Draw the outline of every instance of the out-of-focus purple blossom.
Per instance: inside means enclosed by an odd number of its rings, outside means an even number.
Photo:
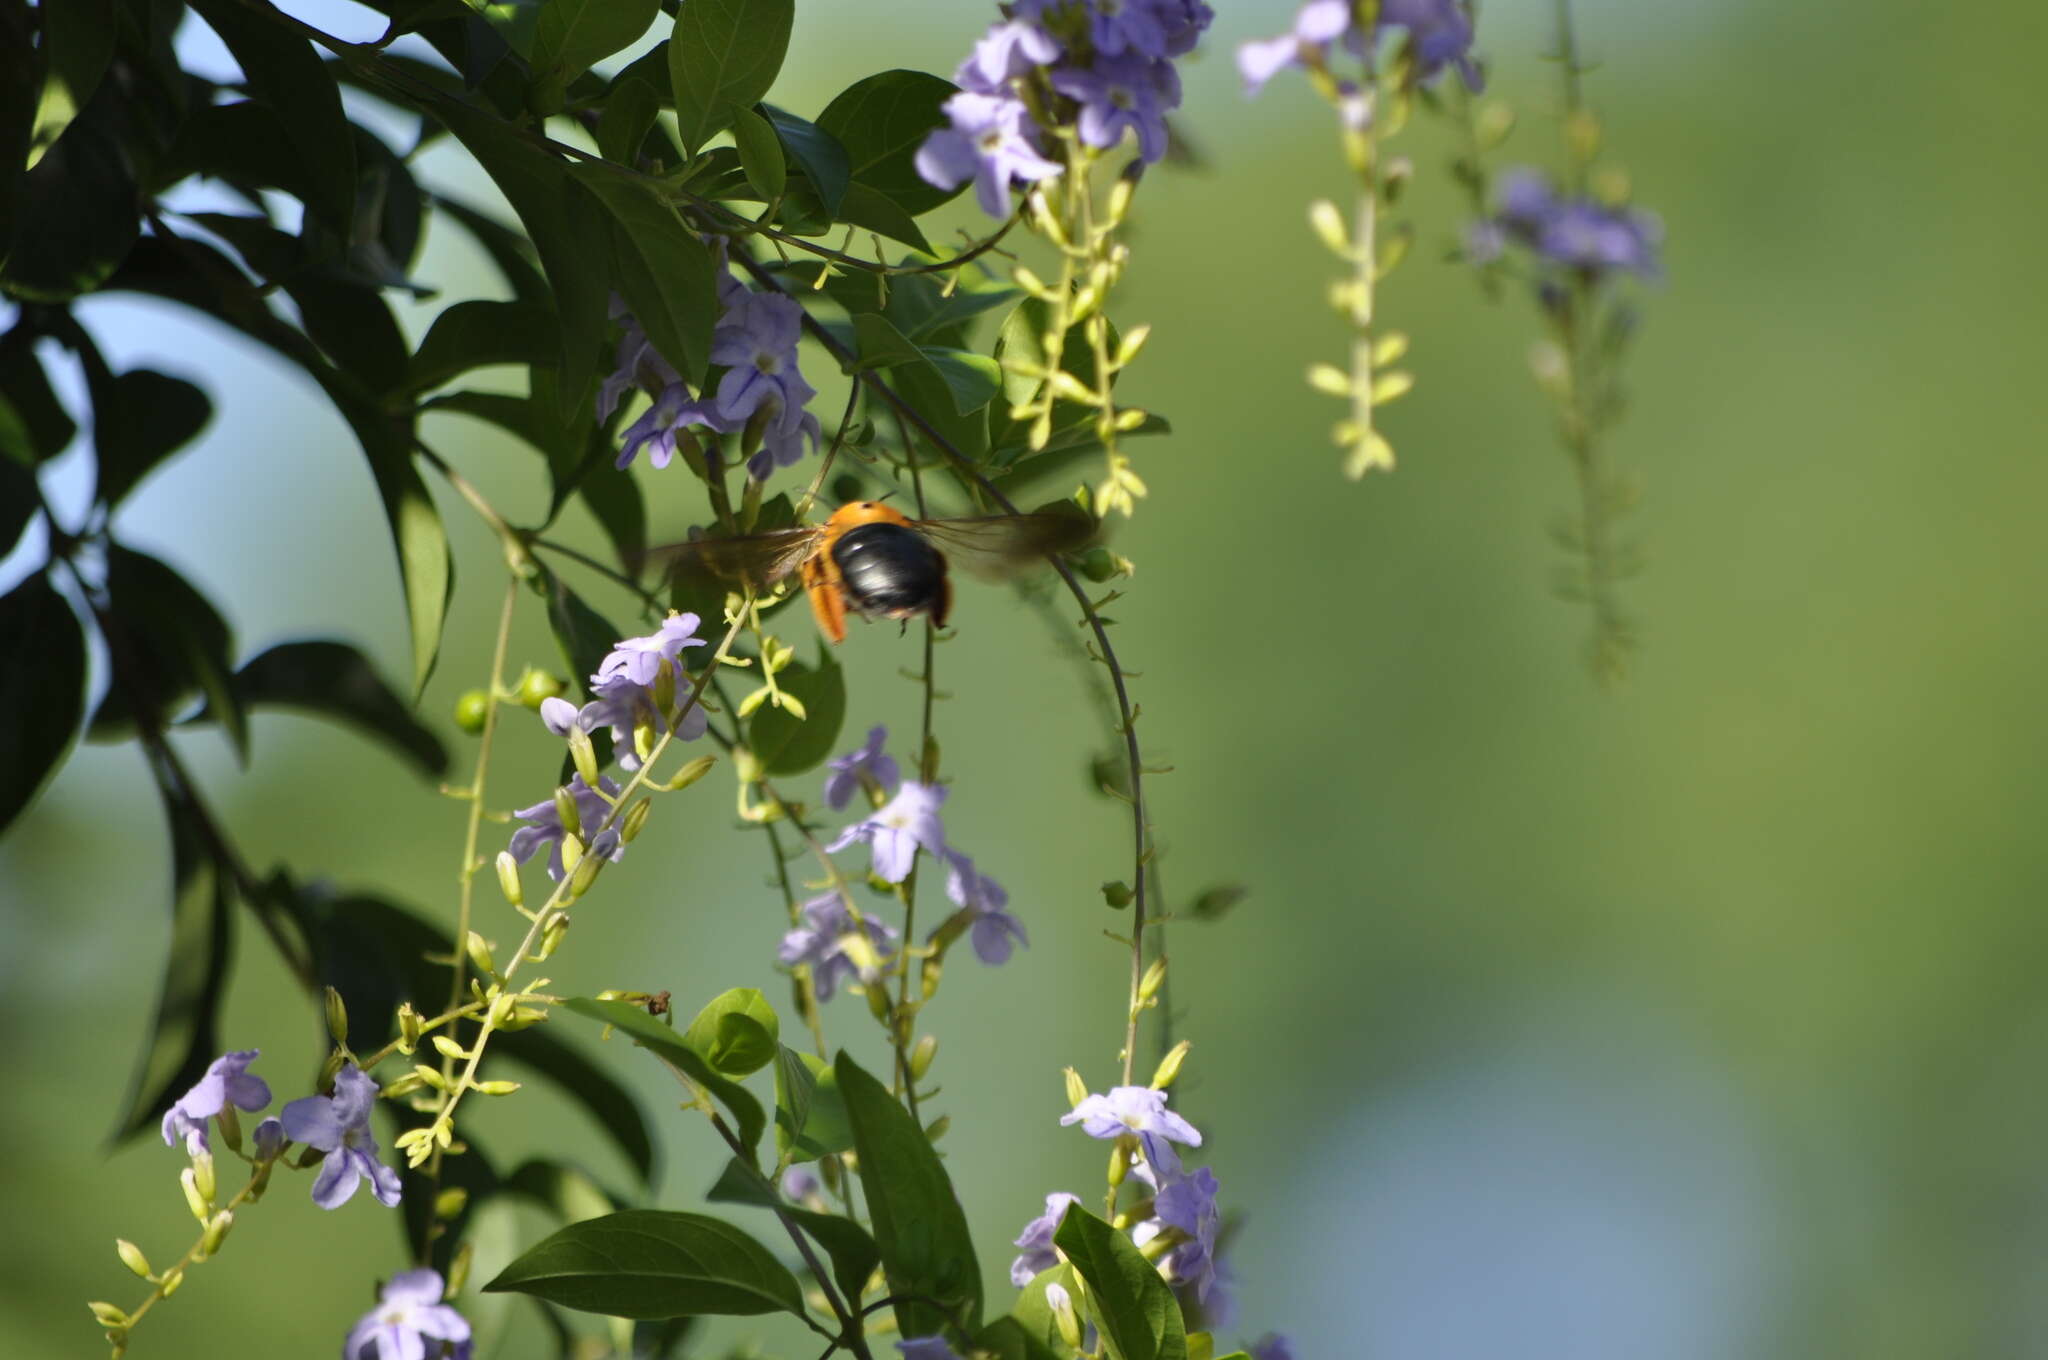
[[[1140,1248],[1169,1229],[1178,1229],[1186,1238],[1169,1249],[1161,1261],[1178,1287],[1189,1289],[1200,1303],[1207,1304],[1215,1277],[1215,1243],[1221,1220],[1216,1201],[1218,1182],[1206,1166],[1189,1175],[1168,1177],[1154,1197],[1154,1217],[1135,1226],[1132,1239]]]
[[[1269,1332],[1253,1343],[1247,1350],[1254,1360],[1295,1360],[1291,1340],[1283,1334]]]
[[[1300,67],[1309,59],[1327,63],[1332,46],[1339,43],[1349,52],[1362,57],[1366,46],[1348,0],[1310,0],[1299,9],[1290,31],[1272,39],[1240,43],[1236,60],[1248,94],[1255,97],[1273,76],[1286,69]],[[1431,80],[1447,66],[1455,66],[1468,87],[1476,91],[1484,87],[1482,75],[1469,56],[1475,29],[1460,0],[1382,0],[1375,32],[1406,31],[1414,45],[1419,80]]]
[[[1031,183],[1058,175],[1063,167],[1043,155],[1033,141],[1039,130],[1022,101],[1005,93],[988,94],[965,90],[949,98],[943,106],[951,125],[929,133],[914,159],[919,176],[927,182],[950,191],[970,179],[975,181],[977,201],[986,213],[996,218],[1007,217],[1011,209],[1010,189],[1013,182]]]
[[[843,809],[865,780],[870,781],[885,793],[892,793],[900,783],[899,767],[895,759],[882,749],[887,738],[887,727],[879,724],[871,729],[864,746],[828,761],[831,770],[822,792],[828,807],[836,811]]]
[[[1473,21],[1461,0],[1381,0],[1380,27],[1405,29],[1413,41],[1419,80],[1431,81],[1447,66],[1455,66],[1466,86],[1475,92],[1484,88],[1483,76],[1469,55],[1475,36]]]
[[[823,893],[803,904],[800,911],[805,924],[785,933],[777,955],[783,966],[809,965],[815,994],[821,1002],[830,1000],[843,980],[864,980],[859,963],[846,951],[846,940],[856,932],[852,915],[838,891]],[[893,958],[901,941],[897,931],[870,915],[864,915],[861,921],[880,967]]]
[[[378,1091],[375,1081],[350,1062],[336,1074],[332,1097],[310,1096],[286,1104],[279,1114],[283,1131],[294,1140],[327,1153],[312,1188],[313,1203],[325,1209],[336,1209],[353,1196],[360,1179],[368,1177],[374,1194],[385,1206],[396,1206],[402,1196],[399,1175],[381,1162],[370,1116]]]
[[[1237,1280],[1229,1252],[1217,1249],[1211,1256],[1210,1271],[1206,1281],[1207,1296],[1199,1300],[1201,1316],[1205,1329],[1213,1333],[1227,1331],[1235,1326],[1238,1318]]]
[[[579,833],[586,841],[587,852],[615,862],[624,856],[624,844],[615,827],[598,834],[596,830],[610,814],[622,788],[608,776],[601,775],[598,789],[592,789],[579,774],[573,775],[567,787],[578,811]],[[515,831],[506,847],[518,863],[526,863],[544,845],[550,848],[548,872],[552,880],[559,881],[565,874],[561,846],[566,833],[553,797],[513,813],[516,818],[529,824]]]
[[[1090,1094],[1059,1120],[1063,1126],[1080,1123],[1087,1135],[1100,1139],[1113,1139],[1135,1134],[1139,1139],[1146,1159],[1160,1184],[1179,1173],[1181,1161],[1173,1145],[1200,1146],[1203,1136],[1181,1116],[1166,1109],[1166,1093],[1144,1086],[1117,1086],[1105,1094]]]
[[[680,376],[657,351],[644,330],[620,298],[614,295],[610,305],[611,318],[621,323],[621,334],[615,353],[615,367],[601,385],[596,411],[599,421],[608,420],[628,393],[637,388],[656,395],[670,385],[681,384]]]
[[[1097,53],[1106,56],[1134,54],[1150,58],[1167,57],[1169,40],[1178,26],[1182,7],[1167,0],[1090,0],[1090,38]]]
[[[970,55],[956,71],[955,83],[963,89],[977,93],[994,94],[1003,91],[1011,79],[1026,74],[1036,66],[1048,65],[1060,56],[1062,49],[1059,41],[1033,22],[1017,19],[994,24],[975,45]]]
[[[1508,241],[1519,243],[1551,263],[1596,274],[1625,271],[1652,278],[1659,274],[1658,248],[1662,239],[1662,224],[1653,214],[1626,207],[1607,206],[1589,198],[1562,196],[1543,172],[1523,166],[1503,173],[1498,184],[1496,216],[1468,230],[1468,252],[1481,261],[1496,257]]]
[[[380,1291],[380,1304],[365,1315],[350,1332],[343,1350],[344,1360],[426,1360],[429,1341],[452,1343],[454,1360],[467,1360],[471,1353],[471,1325],[454,1309],[441,1302],[445,1285],[439,1273],[427,1267],[396,1274]],[[430,1354],[440,1357],[443,1348],[435,1346]]]
[[[606,656],[593,679],[601,683],[621,676],[642,687],[653,687],[665,662],[675,683],[684,683],[682,653],[686,648],[707,646],[706,640],[696,633],[702,619],[693,612],[669,614],[653,634],[620,640]]]
[[[1020,1288],[1027,1286],[1037,1274],[1057,1264],[1057,1255],[1053,1246],[1053,1237],[1068,1208],[1079,1201],[1079,1196],[1065,1192],[1054,1192],[1046,1196],[1044,1212],[1026,1224],[1013,1244],[1022,1249],[1011,1265],[1010,1274],[1013,1284]]]
[[[195,1157],[210,1150],[208,1122],[229,1105],[252,1113],[268,1106],[272,1095],[265,1081],[246,1070],[260,1054],[260,1050],[231,1051],[213,1060],[200,1080],[173,1104],[163,1117],[161,1129],[166,1146],[176,1147],[181,1138],[188,1154]]]
[[[1182,56],[1193,50],[1202,34],[1213,22],[1215,15],[1214,10],[1202,0],[1167,0],[1162,6],[1167,32],[1165,55],[1172,57]]]
[[[844,829],[826,849],[833,853],[859,841],[871,845],[871,872],[890,883],[900,883],[908,876],[919,848],[937,858],[945,853],[944,829],[938,810],[949,792],[945,787],[905,781],[891,800],[868,817]]]
[[[276,1117],[270,1117],[261,1121],[253,1132],[252,1141],[255,1155],[258,1160],[268,1160],[277,1156],[287,1140],[281,1121]]]
[[[945,856],[948,866],[947,895],[956,905],[974,912],[970,935],[975,952],[984,964],[995,966],[1007,961],[1015,944],[1029,945],[1024,927],[1007,910],[1008,894],[997,881],[977,871],[971,858],[957,851],[948,850]]]
[[[1092,69],[1058,68],[1051,73],[1051,82],[1057,90],[1080,104],[1076,127],[1083,143],[1100,149],[1116,146],[1127,128],[1135,133],[1142,162],[1156,163],[1166,152],[1169,137],[1164,115],[1179,105],[1182,87],[1172,61],[1128,54],[1097,59]]]
[[[792,1166],[784,1172],[780,1182],[781,1193],[787,1198],[796,1201],[803,1201],[820,1192],[820,1183],[816,1175],[802,1166]]]
[[[928,1336],[897,1341],[896,1347],[906,1360],[961,1360],[942,1335]]]

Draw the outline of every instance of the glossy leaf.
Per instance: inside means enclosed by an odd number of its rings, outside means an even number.
[[[410,360],[406,386],[418,393],[438,387],[473,369],[497,364],[554,365],[559,357],[555,336],[552,311],[535,303],[469,299],[454,303],[438,314]]]
[[[1090,1310],[1114,1352],[1124,1360],[1188,1360],[1188,1346],[1180,1308],[1170,1287],[1129,1238],[1078,1205],[1070,1206],[1054,1236],[1054,1243],[1087,1286]]]
[[[850,182],[843,196],[837,215],[838,220],[865,228],[929,254],[933,247],[911,214],[884,193],[858,180]]]
[[[965,343],[967,323],[984,313],[1015,302],[1020,296],[1019,290],[999,282],[972,267],[961,270],[949,290],[943,281],[946,275],[906,275],[890,281],[884,313],[905,337],[916,343],[959,347]]]
[[[794,0],[683,0],[668,45],[670,81],[682,149],[693,156],[712,136],[730,126],[738,109],[750,107],[766,96],[783,62],[793,24]]]
[[[1084,1294],[1068,1265],[1059,1264],[1039,1273],[1021,1290],[1007,1317],[991,1322],[975,1339],[976,1346],[992,1351],[1003,1360],[1066,1360],[1077,1353],[1061,1336],[1055,1316],[1046,1299],[1047,1288],[1054,1283],[1067,1290],[1076,1307],[1081,1307]]]
[[[776,1065],[778,1149],[792,1161],[807,1161],[853,1148],[853,1132],[839,1088],[836,1068],[816,1056],[783,1047]]]
[[[787,184],[787,167],[778,133],[765,117],[751,108],[735,109],[733,128],[735,143],[747,181],[764,202],[772,202],[782,197]]]
[[[22,3],[0,4],[0,168],[0,226],[0,242],[13,242],[19,218],[25,178],[15,170],[27,164],[41,74],[31,13]]]
[[[0,668],[0,832],[13,822],[30,804],[50,774],[58,767],[77,732],[83,712],[86,657],[84,634],[69,604],[51,587],[45,575],[36,572],[0,598],[0,649],[11,661]]]
[[[916,362],[924,357],[923,352],[880,312],[856,312],[851,319],[855,347],[864,368],[889,368],[899,364]]]
[[[417,720],[411,707],[385,683],[362,653],[349,644],[322,639],[278,644],[249,661],[233,676],[232,687],[246,708],[283,708],[333,718],[382,741],[431,776],[447,772],[448,754],[437,736]],[[195,724],[212,719],[211,705],[187,721]]]
[[[114,50],[115,24],[112,0],[69,0],[42,6],[43,32],[41,47],[46,69],[35,116],[27,164],[30,168],[61,135],[92,96],[106,70]]]
[[[623,78],[614,82],[603,108],[594,135],[600,152],[606,159],[625,165],[635,165],[639,153],[656,121],[662,104],[656,87],[643,80],[628,80]]]
[[[698,1084],[710,1091],[735,1117],[737,1137],[750,1154],[757,1148],[766,1126],[766,1117],[758,1101],[743,1087],[717,1074],[697,1051],[670,1027],[638,1008],[623,1002],[572,998],[563,1003],[564,1009],[617,1029]]]
[[[827,221],[835,218],[851,177],[851,161],[845,147],[838,139],[815,124],[764,102],[759,108],[779,138],[789,159],[800,173]]]
[[[955,411],[964,417],[989,405],[1000,389],[1002,370],[995,360],[970,350],[926,347],[924,351],[951,394]]]
[[[966,413],[958,412],[954,389],[929,356],[916,363],[904,364],[892,369],[886,379],[889,385],[914,406],[953,447],[970,460],[980,461],[989,448],[989,415],[985,409]],[[950,461],[944,452],[914,428],[911,436],[925,456],[935,461]]]
[[[94,436],[98,474],[97,497],[109,506],[117,505],[160,463],[196,438],[210,420],[213,408],[206,392],[191,383],[148,369],[137,369],[118,375],[94,395]]]
[[[710,1202],[743,1204],[772,1210],[796,1224],[823,1248],[832,1262],[835,1280],[849,1299],[858,1299],[880,1260],[878,1248],[866,1230],[852,1220],[787,1204],[766,1177],[736,1158],[728,1162],[718,1181],[705,1195]]]
[[[930,1335],[957,1321],[971,1331],[979,1325],[982,1302],[980,1272],[966,1220],[943,1165],[918,1123],[888,1090],[842,1050],[834,1065],[854,1135],[862,1186],[874,1237],[879,1248],[902,1336]]]
[[[804,1316],[802,1293],[794,1277],[762,1245],[737,1228],[709,1216],[653,1210],[630,1210],[565,1226],[529,1250],[484,1287],[485,1292],[520,1292],[580,1311],[637,1319],[701,1315],[757,1315],[782,1311]]]
[[[531,104],[544,115],[559,110],[568,85],[594,63],[632,44],[643,34],[658,12],[658,0],[544,0],[540,7],[534,31],[531,58]]]
[[[123,736],[136,725],[161,726],[197,691],[203,692],[219,714],[238,752],[246,756],[246,720],[231,680],[232,642],[228,627],[209,601],[176,571],[154,557],[114,544],[107,553],[106,588],[109,604],[103,623],[113,673],[107,693],[91,722],[91,735],[99,740]]]
[[[748,721],[748,745],[770,776],[783,777],[805,773],[823,763],[835,749],[843,729],[847,703],[845,673],[830,648],[819,641],[814,663],[793,662],[777,676],[777,684],[803,704],[806,716],[800,720],[786,710],[765,702]]]
[[[683,1036],[684,1042],[696,1050],[714,1070],[727,1077],[742,1078],[773,1062],[778,1052],[779,1019],[758,989],[734,988],[713,999],[697,1015]]]
[[[951,82],[924,72],[894,68],[856,82],[832,100],[817,119],[817,126],[836,137],[849,153],[851,180],[880,194],[910,216],[919,215],[954,197],[961,189],[945,190],[932,185],[919,177],[914,164],[917,151],[931,131],[949,122],[940,106],[958,90]]]
[[[641,188],[595,166],[577,167],[577,178],[608,216],[612,282],[659,352],[685,377],[699,384],[709,363],[710,337],[718,315],[714,262],[709,249],[672,209]]]

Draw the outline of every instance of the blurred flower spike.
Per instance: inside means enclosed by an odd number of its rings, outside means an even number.
[[[1363,32],[1356,22],[1357,9],[1350,0],[1310,0],[1299,9],[1289,31],[1272,39],[1246,41],[1238,47],[1237,62],[1248,95],[1258,95],[1270,79],[1285,69],[1308,67],[1325,70],[1336,45],[1362,61],[1368,52]],[[1416,79],[1425,83],[1439,76],[1446,67],[1454,67],[1470,90],[1482,90],[1485,80],[1470,54],[1475,35],[1474,21],[1460,0],[1381,0],[1375,25],[1376,37],[1399,32],[1407,36]]]

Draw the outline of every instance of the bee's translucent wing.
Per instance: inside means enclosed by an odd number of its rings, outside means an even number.
[[[659,579],[670,580],[681,574],[699,574],[765,591],[792,572],[812,553],[821,531],[813,525],[748,535],[702,538],[646,549],[634,562],[639,571],[653,567]]]
[[[1088,545],[1100,531],[1096,521],[1072,502],[1058,502],[1039,510],[1022,514],[951,518],[914,521],[914,527],[933,541],[951,560],[978,577],[998,579],[1014,575],[1042,562],[1047,554],[1076,551]]]

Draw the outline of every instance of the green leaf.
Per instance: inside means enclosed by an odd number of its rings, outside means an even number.
[[[764,202],[773,202],[783,196],[787,183],[787,168],[777,131],[764,116],[750,108],[735,109],[733,127],[735,142],[748,183]]]
[[[10,248],[0,266],[0,289],[20,299],[60,303],[98,287],[111,276],[138,240],[137,191],[126,151],[115,132],[118,102],[105,91],[25,176],[10,170],[3,177],[18,196]]]
[[[924,356],[923,352],[880,312],[856,312],[851,317],[856,349],[863,368],[889,368],[899,364],[919,362]]]
[[[716,268],[709,249],[671,208],[637,185],[597,166],[578,166],[575,176],[610,218],[611,280],[657,349],[685,377],[699,384],[708,366],[711,334],[717,318]]]
[[[776,1089],[775,1117],[778,1153],[786,1156],[807,1121],[816,1090],[816,1080],[797,1051],[778,1044],[774,1074]]]
[[[560,358],[554,334],[553,311],[535,303],[469,299],[453,304],[439,312],[409,363],[406,387],[417,393],[441,386],[470,370],[496,364],[553,366]]]
[[[770,776],[781,777],[804,773],[824,762],[835,748],[844,725],[847,702],[844,672],[830,649],[819,641],[815,663],[793,662],[777,675],[777,684],[803,704],[806,716],[802,719],[768,702],[749,718],[748,745]]]
[[[76,434],[76,425],[56,395],[35,349],[36,335],[25,325],[18,325],[0,339],[0,457],[28,469],[63,452]]]
[[[378,397],[404,388],[410,349],[379,286],[361,283],[329,269],[301,272],[285,283],[285,290],[297,307],[306,332],[337,367]]]
[[[230,630],[210,602],[174,570],[154,557],[115,544],[108,548],[106,582],[109,606],[103,621],[113,675],[107,692],[92,720],[90,734],[96,741],[124,736],[144,718],[134,705],[143,704],[148,726],[160,728],[195,691],[202,691],[219,714],[239,755],[246,761],[246,716],[232,683]]]
[[[297,36],[280,14],[261,0],[188,0],[192,6],[221,39],[240,66],[251,94],[277,111],[287,136],[298,150],[308,178],[307,209],[344,237],[351,231],[356,183],[355,140],[331,72],[308,38]]]
[[[851,177],[851,161],[846,149],[837,138],[810,122],[764,102],[758,109],[773,127],[789,157],[801,173],[826,220],[834,219]]]
[[[879,1261],[879,1251],[872,1238],[859,1224],[840,1216],[821,1213],[787,1204],[766,1177],[740,1160],[732,1158],[705,1198],[714,1203],[736,1203],[773,1210],[795,1223],[823,1247],[833,1263],[834,1278],[850,1300],[858,1300]]]
[[[958,90],[951,82],[923,72],[895,68],[860,80],[833,99],[817,119],[817,126],[836,137],[849,153],[851,180],[884,196],[904,212],[914,217],[954,197],[961,189],[943,190],[926,182],[916,171],[915,156],[929,132],[949,122],[941,107]]]
[[[853,1130],[839,1089],[836,1068],[815,1056],[783,1047],[776,1068],[778,1111],[778,1149],[793,1161],[806,1161],[850,1149],[854,1146]]]
[[[181,123],[169,147],[156,162],[145,187],[159,193],[193,174],[219,179],[251,199],[263,188],[277,188],[303,200],[309,195],[307,170],[275,110],[252,99],[230,104],[212,105],[193,110]]]
[[[668,45],[670,80],[682,148],[692,156],[715,134],[731,125],[738,109],[754,106],[768,93],[784,59],[794,19],[794,0],[683,0]]]
[[[1077,1205],[1070,1206],[1055,1234],[1053,1241],[1088,1287],[1090,1309],[1114,1352],[1124,1360],[1188,1360],[1188,1346],[1180,1309],[1170,1287],[1128,1237]]]
[[[529,239],[492,217],[460,201],[437,195],[432,201],[437,211],[454,219],[489,256],[518,301],[552,305],[552,297],[546,281],[536,263],[535,248]]]
[[[632,1040],[710,1091],[735,1117],[738,1139],[751,1155],[758,1147],[767,1119],[758,1101],[743,1087],[717,1074],[699,1053],[669,1027],[640,1009],[623,1002],[573,998],[562,1003],[565,1009],[625,1032]]]
[[[640,1320],[699,1315],[757,1315],[782,1311],[805,1316],[802,1292],[794,1277],[759,1243],[735,1227],[708,1216],[667,1211],[629,1210],[565,1226],[536,1245],[483,1287],[486,1292],[520,1292],[577,1310]]]
[[[336,719],[388,744],[430,776],[446,773],[448,754],[434,733],[415,719],[412,709],[386,684],[359,650],[345,643],[327,640],[280,643],[247,662],[233,677],[232,688],[246,708],[286,708]],[[195,724],[212,719],[211,705],[185,721]]]
[[[1055,1349],[1028,1329],[1016,1316],[1006,1316],[988,1323],[974,1339],[974,1350],[991,1354],[999,1360],[1059,1360],[1071,1351],[1065,1348]]]
[[[1000,389],[1002,370],[994,359],[973,351],[927,346],[924,352],[951,393],[955,410],[962,416],[968,416],[988,405]]]
[[[9,458],[0,457],[0,559],[11,553],[29,524],[40,512],[36,473]]]
[[[902,365],[891,371],[887,382],[915,407],[951,445],[969,460],[980,461],[989,447],[988,416],[985,410],[960,413],[954,387],[928,355],[922,362]],[[934,461],[950,462],[944,453],[920,432],[912,430],[913,441]]]
[[[531,61],[531,102],[536,111],[546,115],[559,110],[569,83],[598,61],[630,45],[644,33],[658,11],[658,0],[543,0],[534,32]]]
[[[841,202],[837,215],[840,221],[867,228],[928,254],[932,252],[932,246],[911,214],[882,192],[856,179],[850,182]]]
[[[698,1052],[713,1069],[726,1077],[741,1078],[759,1070],[775,1059],[778,1050],[779,1019],[758,989],[737,987],[719,995],[699,1012],[683,1036],[683,1041]]]
[[[608,160],[627,165],[635,165],[640,150],[657,119],[662,104],[656,88],[644,80],[622,78],[614,82],[606,99],[594,134],[600,153]]]
[[[647,518],[644,497],[639,483],[628,475],[617,473],[585,478],[578,488],[584,502],[608,537],[621,564],[631,568],[647,545]]]
[[[902,1336],[933,1335],[949,1325],[963,1325],[970,1333],[979,1326],[982,1301],[980,1272],[965,1218],[943,1165],[919,1125],[889,1091],[842,1050],[834,1064],[855,1138],[861,1181],[874,1236],[879,1248]]]
[[[105,392],[94,392],[94,433],[98,471],[97,499],[110,506],[118,505],[157,465],[195,439],[211,418],[213,406],[204,391],[191,383],[148,369],[136,369],[114,377]]]
[[[86,658],[84,634],[68,603],[52,587],[40,572],[30,576],[0,599],[0,649],[14,661],[0,669],[0,832],[25,810],[72,743],[83,713]]]
[[[65,3],[45,4],[41,11],[43,23],[42,50],[47,68],[35,116],[27,164],[31,169],[89,101],[107,68],[113,52],[116,31],[112,0],[69,0]]]
[[[0,168],[0,222],[0,241],[13,241],[21,214],[24,177],[15,171],[27,163],[36,111],[38,85],[42,78],[41,64],[37,58],[35,28],[29,9],[18,3],[0,5]]]
[[[558,576],[544,568],[538,568],[532,582],[547,600],[549,624],[565,663],[574,678],[573,683],[587,692],[590,677],[597,673],[605,657],[623,636],[615,626],[598,613]]]

